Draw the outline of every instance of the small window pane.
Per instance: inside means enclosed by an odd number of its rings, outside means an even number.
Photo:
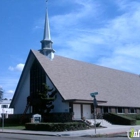
[[[8,108],[8,105],[2,105],[2,108]]]
[[[129,108],[129,113],[136,113],[136,109],[134,108]]]
[[[120,107],[118,107],[118,113],[124,113],[124,108]]]
[[[108,113],[108,107],[104,107],[103,110],[104,113]]]

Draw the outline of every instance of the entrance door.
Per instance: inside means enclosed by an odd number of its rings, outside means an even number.
[[[91,119],[91,105],[83,105],[83,117],[85,117],[87,119]]]
[[[74,115],[74,119],[81,119],[81,105],[79,104],[73,104],[73,109]]]

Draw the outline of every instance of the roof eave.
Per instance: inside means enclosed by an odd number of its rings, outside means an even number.
[[[88,100],[74,99],[66,99],[68,100],[63,100],[63,102],[67,102],[80,103],[93,103],[93,100]],[[97,100],[98,105],[99,104],[106,103],[108,102],[106,101]]]

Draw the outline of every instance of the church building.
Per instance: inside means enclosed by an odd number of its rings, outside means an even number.
[[[35,92],[39,91],[43,91],[42,84],[44,83],[55,91],[56,100],[52,101],[53,107],[49,113],[73,113],[75,119],[79,119],[82,117],[89,118],[93,118],[93,99],[90,95],[90,93],[98,92],[98,95],[96,95],[97,104],[97,112],[100,113],[112,112],[119,113],[140,113],[140,76],[135,74],[105,67],[97,65],[79,61],[61,56],[55,55],[55,52],[53,48],[53,43],[51,39],[49,22],[48,17],[48,13],[47,11],[45,17],[44,36],[41,42],[41,50],[30,50],[29,54],[26,61],[25,66],[23,70],[15,91],[15,93],[10,106],[12,108],[14,108],[14,114],[22,114],[25,110],[27,103],[27,97],[36,97]],[[35,107],[32,103],[27,110],[27,114],[33,113],[37,113]]]

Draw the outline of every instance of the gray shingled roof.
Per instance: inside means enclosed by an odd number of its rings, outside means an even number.
[[[88,100],[92,100],[91,96],[90,98],[90,93],[93,92],[98,91],[99,95],[97,95],[97,100],[100,100],[107,101],[106,106],[113,106],[134,107],[140,107],[140,79],[139,75],[133,74],[126,72],[121,71],[96,65],[83,62],[67,58],[59,56],[55,56],[55,58],[51,61],[45,56],[40,53],[40,52],[31,50],[40,63],[62,96],[65,100],[73,99]]]

